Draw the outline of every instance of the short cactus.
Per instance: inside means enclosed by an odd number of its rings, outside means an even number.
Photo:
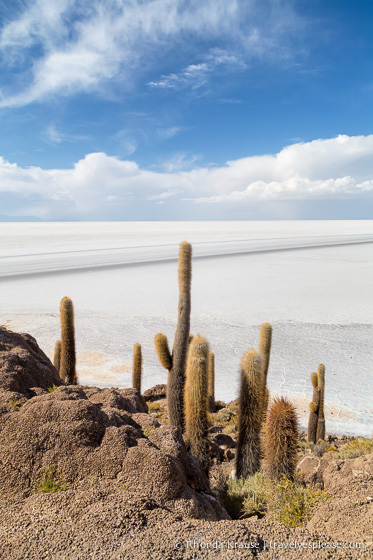
[[[215,357],[213,352],[209,352],[208,361],[208,409],[210,413],[215,413]]]
[[[61,341],[59,340],[57,340],[55,344],[54,351],[53,363],[58,373],[60,372],[61,352]]]
[[[209,350],[207,341],[204,337],[197,335],[190,344],[188,355],[186,371],[185,396],[185,438],[188,446],[192,454],[199,458],[203,464],[207,473],[209,464],[209,451],[207,435],[208,431],[207,404],[208,368],[208,354]]]
[[[284,474],[291,480],[293,480],[295,472],[297,457],[298,425],[298,417],[294,405],[284,397],[275,397],[268,411],[265,429],[264,463],[265,471],[272,480],[280,480]]]
[[[312,401],[309,406],[310,410],[308,428],[308,433],[307,438],[308,442],[316,443],[317,430],[318,418],[318,414],[320,398],[320,389],[318,386],[317,372],[313,372],[311,375],[311,380],[313,387],[313,394]]]
[[[61,301],[60,307],[61,325],[61,350],[60,373],[61,379],[69,384],[77,385],[77,379],[75,365],[76,367],[75,341],[74,324],[74,313],[72,300],[65,296]]]
[[[318,367],[318,371],[317,376],[318,386],[320,390],[320,397],[318,413],[318,421],[317,426],[316,441],[323,440],[325,439],[325,427],[324,404],[325,380],[325,367],[322,363]]]
[[[142,353],[141,344],[137,343],[134,345],[133,362],[133,388],[141,394],[141,388],[142,366]]]
[[[253,475],[260,469],[261,455],[260,430],[261,432],[264,388],[263,359],[262,355],[252,350],[243,356],[241,367],[241,383],[239,401],[239,435],[237,448],[236,469],[236,476],[246,478]]]
[[[172,354],[170,353],[167,341],[166,335],[157,335],[155,338],[156,349],[162,365],[169,371],[167,387],[167,401],[168,413],[170,425],[183,431],[184,425],[184,396],[185,374],[186,362],[188,350],[190,333],[191,289],[191,268],[192,248],[190,244],[184,241],[180,244],[178,276],[179,282],[179,293],[178,318]]]

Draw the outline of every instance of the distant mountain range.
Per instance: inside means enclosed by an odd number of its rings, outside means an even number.
[[[33,216],[10,216],[0,215],[0,222],[42,222],[45,221],[41,219]]]

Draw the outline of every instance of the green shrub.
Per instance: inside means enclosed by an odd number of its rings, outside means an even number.
[[[66,491],[67,487],[66,483],[62,479],[62,475],[57,475],[54,468],[50,467],[42,470],[40,479],[35,486],[35,493],[52,493],[60,491]]]
[[[312,489],[304,486],[283,476],[281,480],[273,486],[273,490],[269,496],[267,503],[269,518],[273,520],[278,521],[290,528],[294,528],[303,525],[311,518],[313,509],[318,502],[323,501],[327,498],[326,492]]]
[[[149,403],[148,404],[148,413],[153,413],[160,412],[160,410],[161,408],[159,403],[157,402],[151,402]]]
[[[9,402],[11,405],[12,406],[16,408],[19,408],[25,403],[21,400],[10,400]]]
[[[359,457],[363,455],[368,454],[373,452],[373,439],[362,438],[358,438],[350,441],[340,450],[333,453],[334,457],[338,459],[346,459]]]
[[[54,384],[53,383],[52,387],[48,387],[47,390],[50,393],[54,392],[57,388],[58,387]]]
[[[249,517],[255,515],[261,517],[265,515],[271,520],[280,522],[290,528],[301,526],[309,520],[316,504],[327,499],[327,493],[306,487],[298,481],[291,481],[284,475],[279,482],[275,483],[265,476],[262,471],[246,479],[229,479],[221,498],[230,516],[234,519]]]

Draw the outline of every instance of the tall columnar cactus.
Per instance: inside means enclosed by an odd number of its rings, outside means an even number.
[[[208,368],[208,355],[209,349],[207,340],[198,334],[190,344],[188,355],[186,370],[185,397],[185,438],[192,454],[199,458],[203,464],[207,473],[209,464],[209,451],[207,435],[208,429],[207,406]]]
[[[261,325],[260,335],[259,348],[259,352],[263,358],[264,389],[263,404],[263,417],[265,418],[267,412],[268,402],[268,398],[267,379],[269,366],[271,346],[272,340],[272,327],[269,323],[265,323]]]
[[[208,359],[208,409],[210,413],[215,412],[215,357],[213,352],[209,352]]]
[[[140,342],[134,345],[133,362],[133,388],[141,394],[141,388],[142,366],[142,351]]]
[[[60,372],[61,352],[61,341],[59,340],[57,340],[55,344],[54,351],[53,363],[58,373]]]
[[[272,480],[278,480],[285,474],[291,481],[294,477],[297,459],[298,419],[294,405],[284,397],[278,397],[273,399],[267,415],[265,430],[264,465],[265,471]]]
[[[60,374],[61,379],[70,384],[77,384],[77,379],[75,366],[76,366],[75,344],[74,321],[74,313],[72,300],[65,296],[61,301],[60,307],[61,327],[61,351]]]
[[[311,380],[313,387],[313,394],[312,401],[309,406],[310,410],[308,428],[308,436],[307,438],[308,442],[316,443],[318,419],[318,414],[320,399],[320,389],[318,386],[318,376],[316,372],[311,373]]]
[[[325,367],[322,363],[318,367],[317,379],[318,381],[318,386],[320,390],[320,398],[318,412],[318,421],[317,426],[316,441],[323,440],[325,439],[325,427],[324,404],[325,379]]]
[[[245,478],[254,474],[260,469],[261,453],[260,433],[262,422],[262,415],[264,388],[263,359],[261,354],[252,350],[243,356],[241,367],[241,383],[239,401],[239,432],[236,463],[236,476]]]
[[[190,318],[191,306],[191,275],[192,269],[191,265],[192,253],[192,248],[190,244],[185,241],[180,244],[178,274],[179,290],[178,318],[172,354],[170,353],[165,335],[160,334],[155,337],[155,342],[157,353],[163,366],[169,370],[167,388],[167,402],[169,421],[171,426],[178,428],[183,432],[184,424],[184,396],[185,372],[189,341]]]

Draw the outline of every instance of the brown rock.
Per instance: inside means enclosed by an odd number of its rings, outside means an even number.
[[[143,395],[146,402],[151,402],[160,400],[166,398],[166,393],[167,385],[165,384],[159,384],[145,391]]]
[[[28,399],[36,394],[33,388],[37,387],[46,390],[54,385],[59,386],[64,384],[53,365],[48,358],[40,348],[34,338],[28,334],[20,334],[9,331],[4,327],[0,327],[0,398],[2,403],[6,402],[7,396],[2,393],[7,392],[20,393]]]

